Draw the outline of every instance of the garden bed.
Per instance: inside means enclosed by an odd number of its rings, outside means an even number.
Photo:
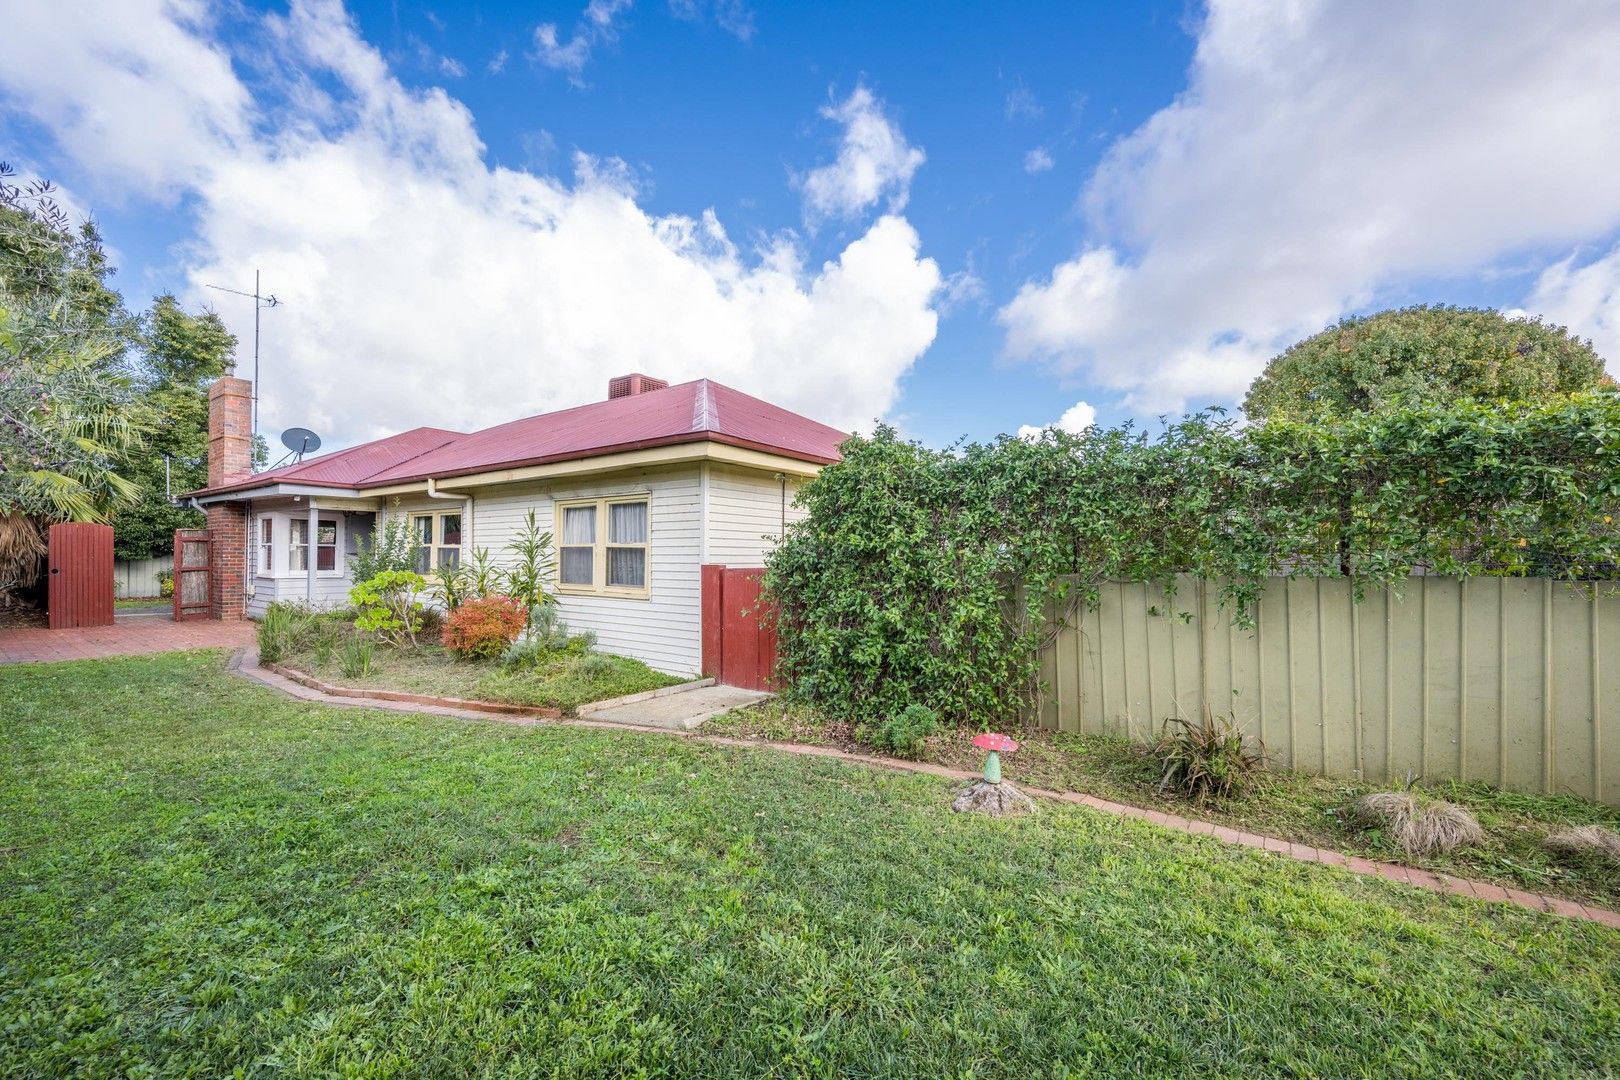
[[[597,652],[559,652],[533,666],[508,670],[496,659],[462,659],[437,644],[424,643],[413,649],[375,648],[368,674],[348,675],[341,670],[340,648],[323,657],[310,647],[288,652],[278,663],[314,676],[332,686],[560,710],[567,715],[582,704],[675,685],[687,680],[658,672],[637,659]]]
[[[1360,856],[1613,907],[1620,906],[1620,868],[1594,861],[1573,865],[1554,858],[1542,845],[1548,834],[1572,825],[1600,825],[1620,830],[1620,811],[1573,797],[1519,794],[1478,784],[1440,783],[1417,785],[1423,793],[1464,806],[1477,817],[1486,834],[1482,845],[1424,858],[1409,856],[1379,831],[1358,829],[1349,819],[1348,808],[1361,794],[1382,789],[1373,785],[1272,770],[1260,775],[1250,790],[1233,799],[1197,801],[1159,790],[1160,764],[1148,748],[1121,739],[1029,729],[1014,733],[1024,746],[1001,760],[1005,776],[1016,783],[1052,790],[1080,792]],[[828,719],[807,708],[771,701],[737,710],[706,722],[704,733],[834,746],[870,754],[878,752],[856,741],[854,725]],[[978,769],[984,754],[969,744],[974,732],[965,730],[931,736],[923,745],[919,760],[961,769]]]

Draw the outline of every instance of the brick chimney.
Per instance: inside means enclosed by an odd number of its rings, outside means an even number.
[[[610,378],[608,400],[636,395],[666,388],[670,385],[667,381],[638,373]]]
[[[209,389],[207,484],[211,487],[246,477],[251,471],[252,431],[252,382],[228,376],[217,379]]]
[[[218,378],[209,389],[207,480],[209,488],[244,478],[251,473],[252,451],[252,382],[234,377]],[[246,503],[234,501],[210,503],[206,510],[210,563],[209,586],[210,618],[236,621],[245,617],[245,570],[247,554]]]

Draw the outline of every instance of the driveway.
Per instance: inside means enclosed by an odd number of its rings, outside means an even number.
[[[193,621],[177,623],[164,611],[135,611],[116,614],[113,626],[54,630],[30,627],[0,629],[0,664],[74,660],[146,654],[204,648],[234,648],[249,645],[256,639],[253,622]]]

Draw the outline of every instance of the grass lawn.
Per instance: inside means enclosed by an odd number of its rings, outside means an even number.
[[[1069,807],[1048,806],[1031,819],[992,820],[949,813],[951,785],[931,777],[629,732],[464,721],[297,703],[223,673],[219,653],[5,668],[0,682],[0,1073],[11,1075],[710,1075],[719,1076],[1606,1075],[1620,1059],[1620,931],[1446,897]]]
[[[339,648],[323,659],[307,648],[290,653],[282,662],[315,675],[333,685],[383,689],[516,704],[555,707],[569,713],[582,704],[677,684],[687,680],[663,674],[632,658],[602,653],[558,654],[539,666],[506,671],[498,660],[462,660],[436,644],[424,644],[414,651],[403,651],[380,645],[375,648],[369,675],[348,677],[341,671]]]
[[[172,606],[172,598],[158,597],[118,597],[114,599],[115,609],[145,608]]]
[[[1447,782],[1419,785],[1429,794],[1464,805],[1476,815],[1486,832],[1485,845],[1428,858],[1409,857],[1380,831],[1357,829],[1345,812],[1357,797],[1379,786],[1279,771],[1265,773],[1253,791],[1231,801],[1198,803],[1158,790],[1161,767],[1148,749],[1120,738],[1029,730],[1017,732],[1021,751],[1003,757],[1003,771],[1010,780],[1048,789],[1079,791],[1123,802],[1206,819],[1298,842],[1530,890],[1620,907],[1620,868],[1600,862],[1573,865],[1553,859],[1541,843],[1550,832],[1569,825],[1596,824],[1620,830],[1620,810],[1572,797],[1527,795],[1474,784]],[[874,753],[854,743],[853,725],[828,721],[809,709],[773,701],[729,713],[705,723],[705,733],[830,745]],[[953,733],[929,739],[921,760],[972,770],[981,767],[984,754],[970,745],[971,733]]]

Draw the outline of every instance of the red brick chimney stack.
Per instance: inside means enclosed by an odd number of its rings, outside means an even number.
[[[669,383],[665,380],[638,373],[610,378],[608,400],[624,397],[633,396],[652,391],[667,388]]]
[[[252,469],[252,382],[234,377],[221,377],[209,389],[207,485],[213,487],[248,477]],[[236,620],[245,617],[245,574],[248,539],[246,535],[246,506],[244,502],[213,502],[206,507],[207,528],[210,538],[210,616],[215,619]]]
[[[251,472],[252,450],[252,382],[228,376],[217,379],[210,387],[209,394],[207,484],[212,487],[245,477]]]

